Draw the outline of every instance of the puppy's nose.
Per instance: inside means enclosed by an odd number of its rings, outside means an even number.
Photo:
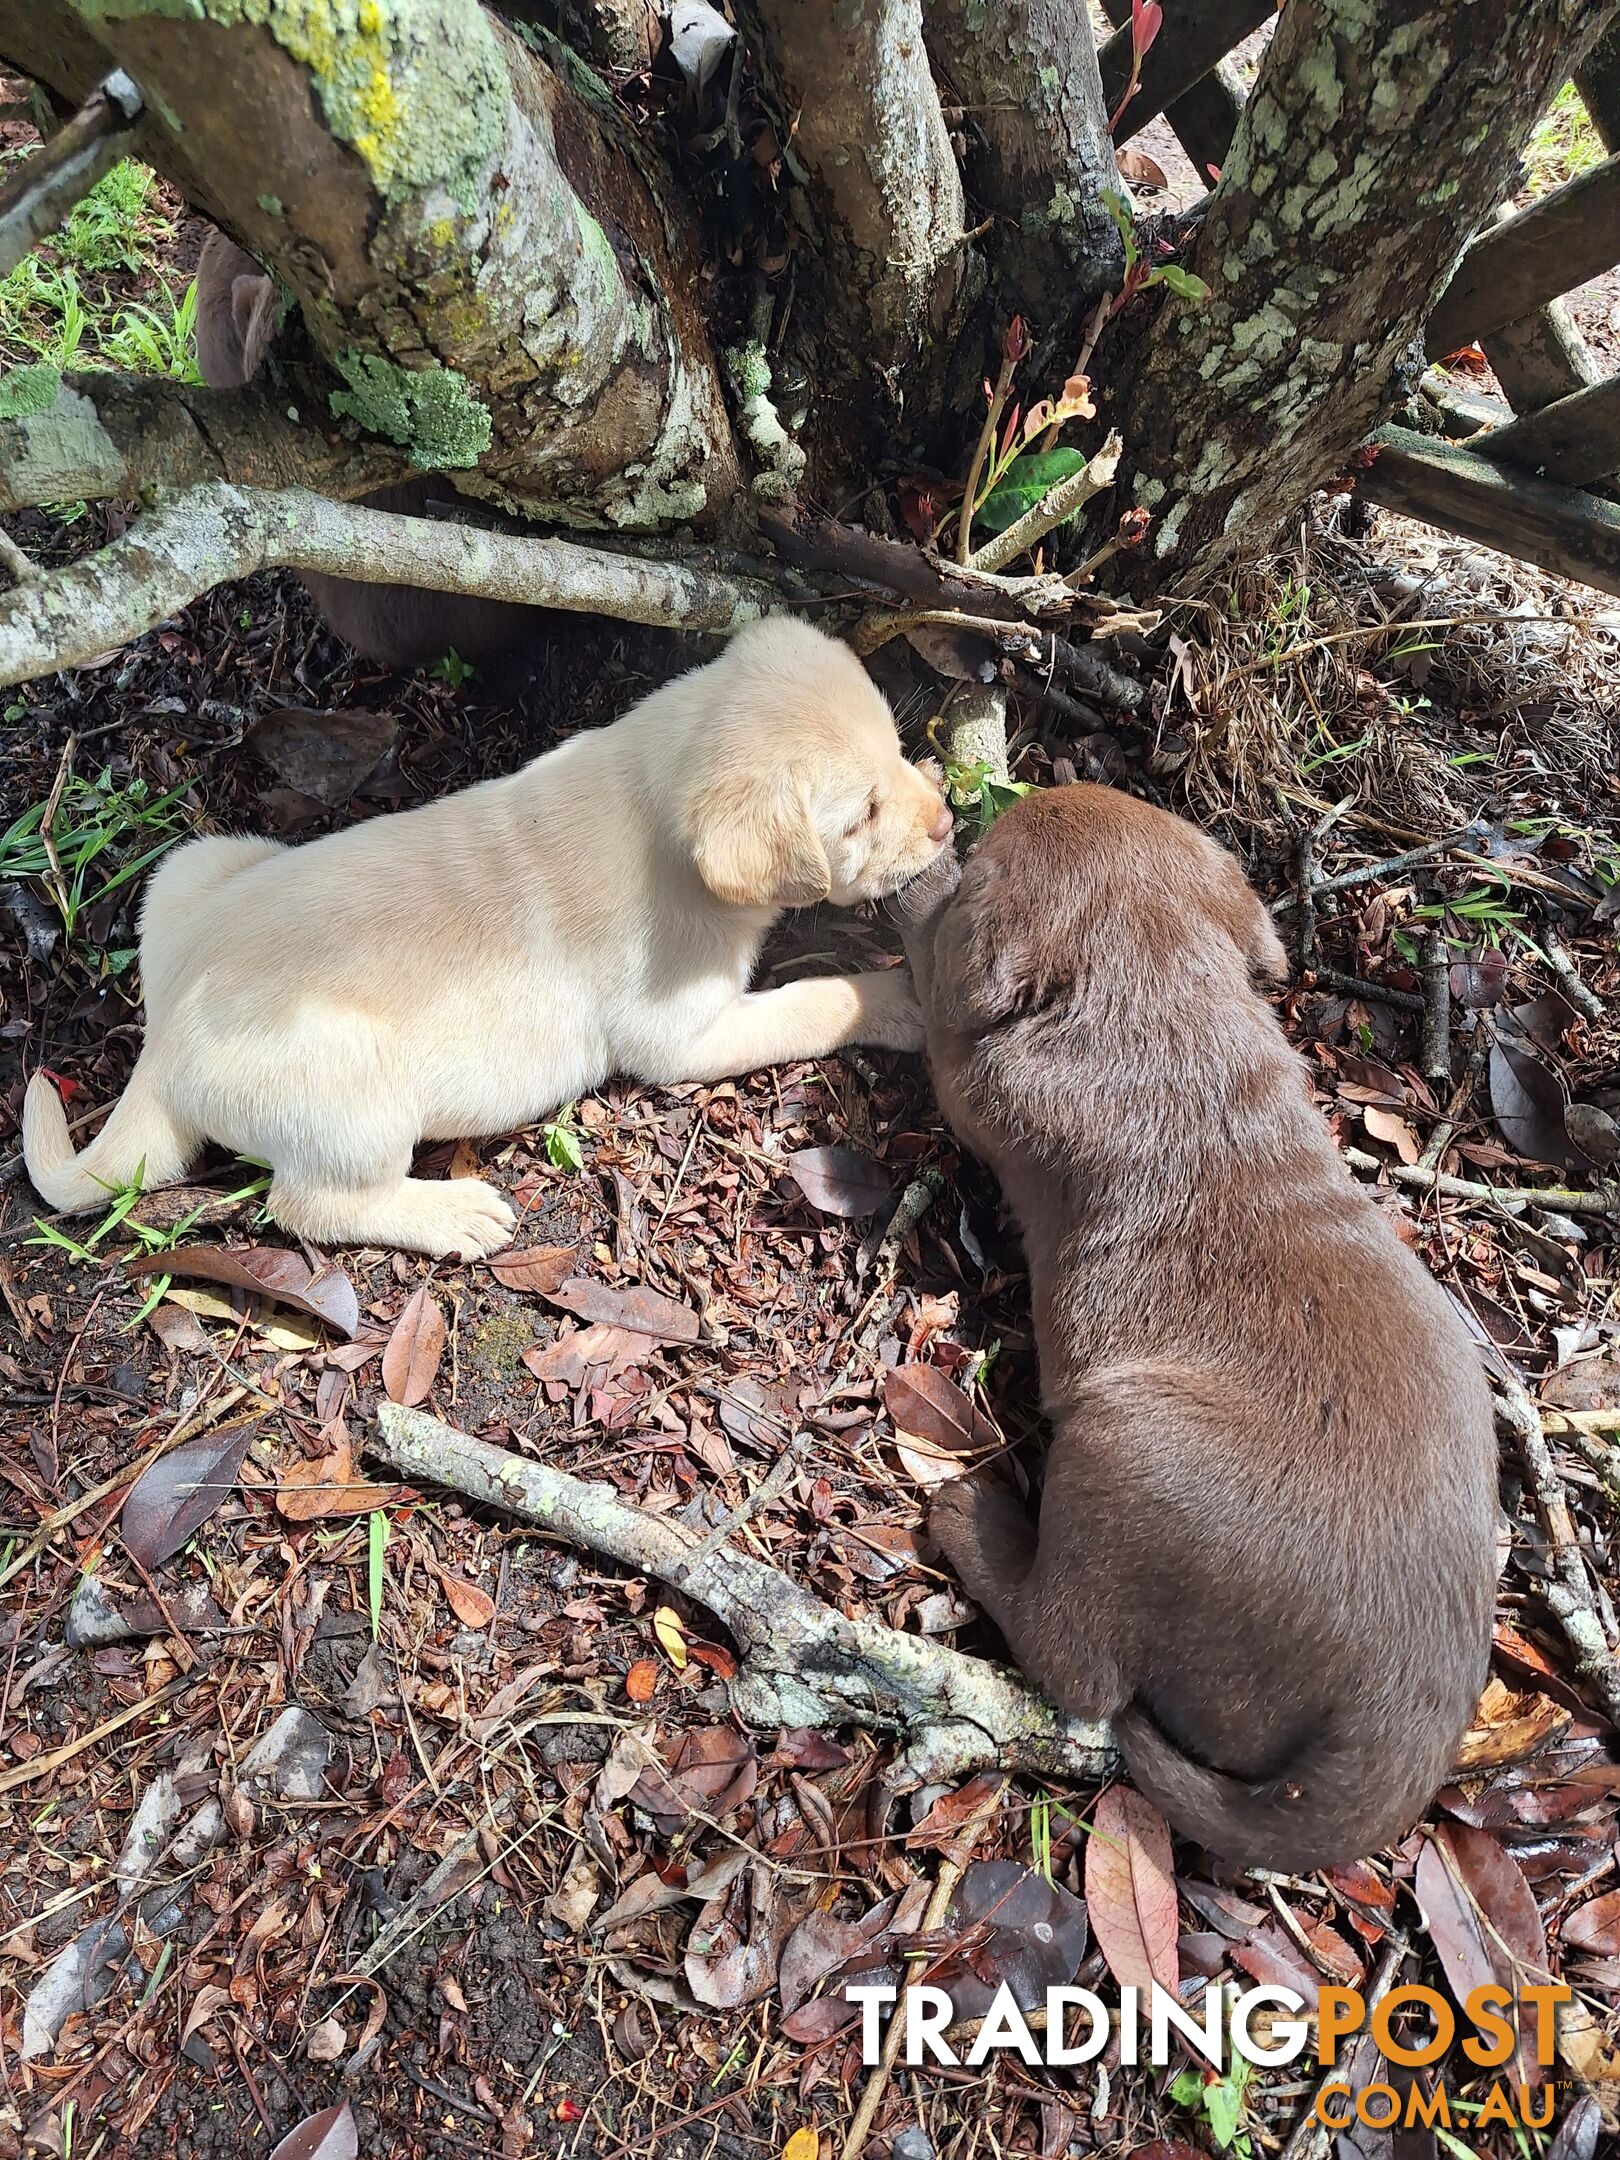
[[[942,798],[929,829],[931,839],[941,844],[950,838],[954,825],[953,813]]]

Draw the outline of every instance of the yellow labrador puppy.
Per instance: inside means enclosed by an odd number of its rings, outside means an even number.
[[[99,1135],[75,1158],[56,1087],[37,1073],[24,1099],[24,1152],[34,1187],[56,1210],[92,1211],[138,1176],[150,1187],[179,1178],[207,1138],[271,1164],[270,1210],[285,1228],[316,1241],[351,1241],[471,1259],[508,1242],[515,1216],[492,1185],[410,1177],[416,1143],[509,1131],[621,1072],[652,1082],[707,1081],[860,1043],[919,1048],[923,1026],[905,970],[806,980],[755,993],[747,987],[764,935],[784,907],[882,897],[928,866],[949,838],[952,819],[932,781],[904,758],[889,708],[849,649],[803,623],[777,618],[745,627],[717,660],[656,692],[609,728],[580,734],[512,776],[294,848],[259,838],[204,837],[177,850],[152,878],[140,934],[148,1034],[128,1086]]]

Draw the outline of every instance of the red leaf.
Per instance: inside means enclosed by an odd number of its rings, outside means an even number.
[[[1562,1926],[1562,1938],[1565,1945],[1607,1958],[1620,1957],[1620,1891],[1612,1891],[1591,1900],[1571,1913]]]
[[[307,2118],[280,2141],[269,2156],[269,2160],[358,2160],[359,2149],[358,2130],[351,2104],[346,2101]]]
[[[446,1343],[446,1330],[442,1312],[425,1284],[410,1297],[393,1330],[383,1354],[382,1379],[389,1399],[408,1408],[418,1405],[428,1396]]]
[[[1126,1786],[1115,1785],[1098,1801],[1086,1850],[1085,1892],[1093,1933],[1111,1972],[1121,1985],[1132,1984],[1146,1990],[1153,1979],[1173,1995],[1179,1983],[1177,1900],[1168,1827],[1151,1803]]]
[[[208,1437],[188,1442],[154,1461],[137,1479],[124,1502],[119,1532],[127,1550],[143,1569],[154,1570],[180,1550],[215,1513],[232,1491],[255,1427],[250,1425],[220,1437]]]
[[[701,1339],[701,1321],[694,1309],[642,1284],[619,1288],[585,1277],[570,1277],[546,1294],[550,1301],[584,1321],[650,1337],[658,1344],[694,1344]]]
[[[812,1206],[824,1213],[852,1221],[873,1214],[892,1193],[892,1183],[887,1173],[870,1157],[842,1145],[802,1149],[787,1158],[785,1165]]]

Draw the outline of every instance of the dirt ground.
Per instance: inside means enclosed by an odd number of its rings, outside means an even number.
[[[1558,2033],[1551,2128],[1481,2121],[1492,2075],[1448,2061],[1451,2128],[1341,2134],[1334,2160],[1480,2154],[1592,2160],[1620,2130],[1620,1910],[1613,1609],[1620,1417],[1614,1165],[1620,1158],[1620,616],[1611,602],[1338,503],[1308,512],[1292,548],[1142,655],[1147,712],[1083,724],[1032,702],[1016,711],[1020,779],[1106,778],[1197,817],[1238,848],[1298,952],[1301,864],[1314,863],[1316,945],[1277,1005],[1350,1164],[1451,1294],[1497,1377],[1524,1382],[1551,1464],[1503,1433],[1504,1557],[1492,1681],[1454,1776],[1411,1839],[1363,1865],[1304,1878],[1242,1878],[1097,1787],[1011,1785],[964,1845],[983,1787],[888,1796],[882,1733],[743,1730],[729,1703],[733,1650],[700,1605],[433,1488],[365,1488],[378,1402],[416,1400],[455,1426],[611,1487],[646,1510],[714,1522],[749,1507],[795,1434],[803,1450],[734,1535],[837,1610],[993,1653],[922,1531],[938,1421],[986,1419],[1036,1488],[1041,1445],[1024,1265],[990,1180],[950,1141],[917,1061],[877,1053],[670,1091],[613,1084],[543,1127],[423,1154],[422,1174],[490,1176],[520,1205],[526,1270],[351,1251],[328,1256],[354,1300],[337,1325],[198,1272],[226,1247],[257,1266],[290,1243],[260,1216],[253,1167],[211,1159],[194,1187],[68,1222],[43,1217],[14,1156],[24,1076],[47,1065],[78,1116],[113,1100],[141,1042],[134,931],[144,858],[189,831],[255,829],[298,840],[507,771],[577,727],[603,724],[692,654],[669,639],[547,619],[510,677],[387,676],[343,654],[290,581],[226,588],[105,662],[6,695],[0,730],[0,2152],[144,2160],[254,2154],[347,2100],[363,2156],[613,2159],[836,2155],[869,2081],[840,1986],[916,1959],[959,1992],[1077,1979],[1111,1997],[1129,1959],[1089,1867],[1097,1824],[1174,1921],[1146,1956],[1155,1975],[1297,1989],[1556,1975],[1577,1991]],[[1115,2044],[1100,2065],[893,2073],[864,2140],[872,2160],[1302,2154],[1314,2068],[1181,2077],[1123,2064]],[[779,972],[894,948],[886,924],[813,911],[772,949]],[[1448,1077],[1425,1076],[1418,1006],[1437,936],[1451,1009]],[[11,527],[43,559],[105,538],[120,513],[100,507]],[[892,685],[916,739],[948,692],[918,669]],[[880,1236],[904,1193],[930,1202],[893,1253]],[[1600,1645],[1583,1657],[1563,1622],[1575,1582]],[[162,1466],[141,1472],[181,1441],[200,1451],[183,1489]],[[1359,2046],[1347,2074],[1358,2091],[1390,2072]],[[925,1926],[940,1871],[962,1868],[957,1895]]]

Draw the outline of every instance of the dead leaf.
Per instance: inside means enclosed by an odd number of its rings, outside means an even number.
[[[328,809],[339,808],[382,761],[396,740],[397,722],[384,715],[352,707],[327,712],[286,707],[265,712],[246,734],[245,743],[291,787]]]
[[[818,2160],[820,2145],[819,2133],[812,2127],[804,2126],[795,2130],[788,2139],[782,2150],[781,2160]]]
[[[789,2016],[812,1997],[822,1981],[872,1950],[870,1938],[860,1927],[821,1910],[813,1910],[795,1927],[783,1945],[779,1961],[778,1986],[783,2016]]]
[[[309,2117],[278,2143],[269,2156],[269,2160],[359,2160],[358,2130],[350,2102],[346,2101]]]
[[[1590,1900],[1579,1907],[1565,1919],[1561,1931],[1564,1944],[1599,1957],[1620,1958],[1620,1891],[1611,1891]]]
[[[1499,1033],[1492,1043],[1489,1062],[1489,1091],[1493,1114],[1507,1144],[1522,1158],[1568,1170],[1587,1168],[1588,1159],[1567,1134],[1564,1115],[1565,1091],[1558,1073],[1538,1055],[1527,1040],[1511,1038]]]
[[[521,1354],[521,1363],[542,1383],[579,1387],[589,1379],[600,1385],[650,1352],[649,1338],[620,1328],[600,1324],[562,1332],[551,1345],[530,1347]]]
[[[333,1432],[334,1445],[326,1456],[315,1460],[297,1459],[279,1472],[275,1498],[278,1510],[288,1521],[307,1522],[329,1517],[353,1516],[395,1503],[401,1488],[371,1483],[358,1476],[347,1431],[339,1425]]]
[[[630,1789],[629,1798],[651,1816],[665,1836],[686,1825],[694,1813],[721,1819],[746,1803],[757,1785],[757,1762],[752,1741],[729,1727],[715,1726],[681,1733],[666,1769],[655,1761],[643,1768]]]
[[[1085,1955],[1088,1939],[1086,1906],[1065,1889],[1012,1860],[974,1861],[966,1870],[947,1911],[946,1926],[970,1936],[969,1944],[931,1963],[931,1979],[951,1997],[955,2017],[967,2019],[985,2015],[1001,1985],[1008,1985],[1021,2010],[1043,2007],[1048,1988],[1071,1983]]]
[[[1518,1864],[1488,1832],[1448,1822],[1425,1844],[1418,1858],[1413,1885],[1444,1973],[1459,2004],[1475,1986],[1500,1985],[1518,1995],[1520,1984],[1544,1981],[1548,1968],[1546,1939],[1535,1897]],[[1543,2073],[1535,2058],[1533,2018],[1519,2013],[1518,2077],[1522,2083],[1539,2084]]]
[[[914,1363],[889,1369],[884,1379],[884,1404],[896,1429],[897,1450],[908,1473],[922,1486],[936,1486],[972,1466],[962,1458],[979,1455],[1000,1445],[994,1429],[968,1396],[933,1365]]]
[[[1363,1122],[1369,1135],[1386,1145],[1394,1147],[1401,1162],[1409,1166],[1418,1163],[1422,1152],[1421,1143],[1415,1129],[1408,1121],[1385,1109],[1369,1104],[1362,1111]]]
[[[545,1910],[572,1934],[579,1935],[584,1931],[600,1895],[601,1880],[597,1870],[581,1852],[572,1860],[557,1890],[545,1899]]]
[[[690,1307],[641,1284],[619,1288],[583,1276],[570,1277],[546,1294],[550,1301],[584,1321],[651,1338],[652,1346],[697,1343],[701,1338],[701,1317]]]
[[[1168,180],[1163,170],[1153,158],[1134,145],[1127,145],[1116,150],[1116,161],[1121,176],[1132,185],[1146,187],[1162,193],[1168,189]]]
[[[575,1272],[580,1256],[578,1248],[566,1246],[546,1246],[509,1250],[492,1258],[488,1264],[495,1277],[507,1288],[549,1297]]]
[[[138,1478],[125,1501],[120,1518],[120,1535],[129,1554],[147,1571],[155,1570],[181,1549],[216,1512],[233,1489],[256,1426],[251,1425],[221,1436],[210,1436],[188,1442],[155,1460]]]
[[[211,1348],[210,1340],[195,1314],[166,1298],[147,1318],[147,1324],[172,1354],[206,1354]]]
[[[206,1984],[199,1989],[184,2022],[179,2043],[183,2049],[186,2042],[211,2019],[217,2011],[229,2004],[231,1999],[228,1988],[212,1984]]]
[[[625,1679],[625,1694],[632,1703],[641,1704],[648,1702],[656,1691],[661,1675],[657,1661],[650,1659],[637,1659],[628,1669]]]
[[[696,2000],[713,2008],[732,2009],[758,1999],[775,1984],[780,1944],[788,1920],[781,1907],[778,1875],[762,1865],[753,1865],[705,1904],[689,1936],[684,1965],[686,1982]]]
[[[446,1328],[441,1310],[424,1283],[408,1300],[391,1334],[383,1354],[382,1373],[384,1388],[390,1400],[406,1407],[418,1406],[428,1397],[446,1344]]]
[[[655,1611],[653,1625],[656,1638],[677,1672],[685,1670],[688,1662],[688,1653],[683,1627],[678,1615],[670,1607],[664,1606]]]
[[[497,1610],[495,1600],[481,1588],[441,1569],[439,1577],[441,1586],[454,1614],[463,1626],[475,1629],[487,1628],[494,1620]]]
[[[805,1197],[820,1212],[843,1219],[857,1220],[873,1214],[891,1195],[893,1188],[888,1173],[872,1158],[849,1147],[833,1145],[800,1150],[786,1158],[785,1165]]]
[[[1168,1827],[1151,1803],[1128,1787],[1115,1784],[1097,1802],[1085,1857],[1086,1902],[1097,1944],[1117,1982],[1146,1990],[1155,1979],[1172,1996],[1179,1984],[1177,1900]]]
[[[329,1264],[316,1271],[298,1254],[284,1248],[184,1246],[177,1249],[138,1256],[124,1262],[127,1274],[139,1278],[158,1273],[221,1284],[244,1290],[313,1317],[346,1338],[353,1338],[359,1326],[359,1308],[354,1286],[342,1269]]]
[[[1501,1002],[1509,985],[1509,967],[1506,953],[1500,948],[1488,947],[1476,956],[1453,962],[1450,968],[1450,984],[1452,997],[1465,1007],[1475,1010],[1487,1009]]]

